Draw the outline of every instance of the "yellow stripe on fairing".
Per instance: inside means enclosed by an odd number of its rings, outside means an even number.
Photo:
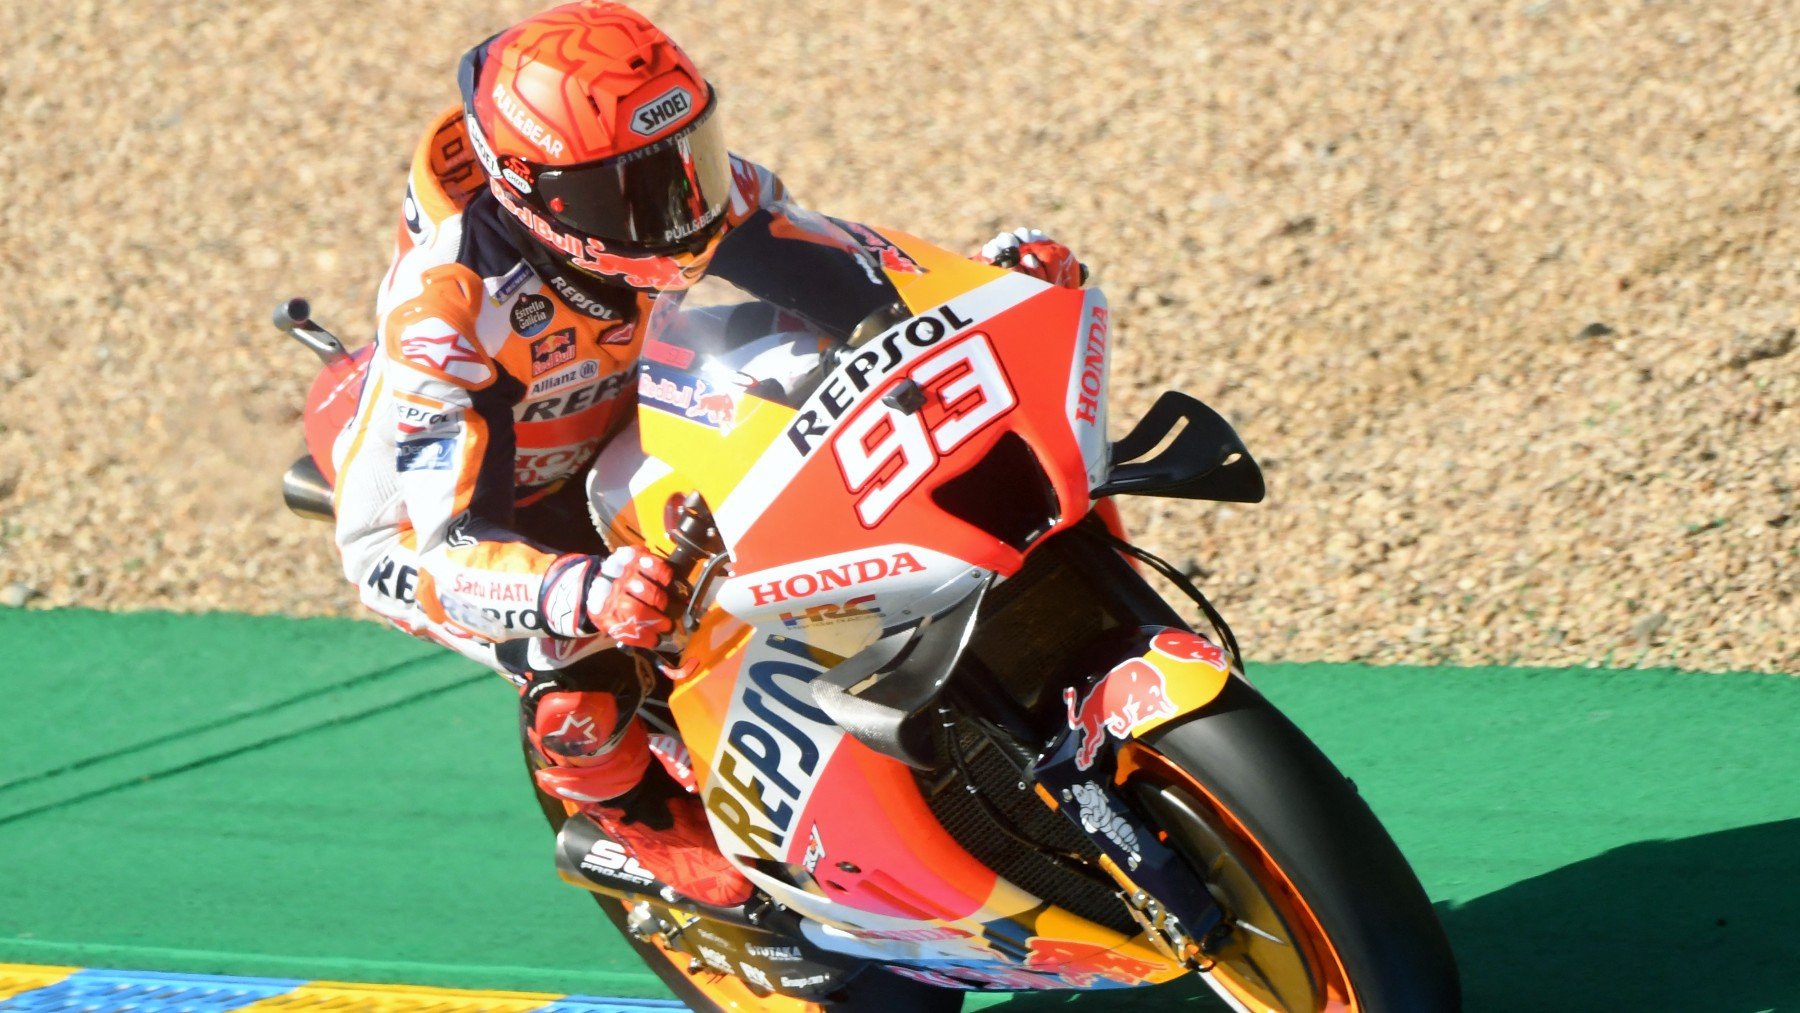
[[[668,463],[681,462],[693,471],[673,471],[636,494],[633,500],[649,548],[667,555],[675,548],[662,527],[663,507],[672,494],[698,490],[715,509],[730,495],[753,465],[783,432],[797,413],[784,405],[747,395],[739,395],[735,409],[737,415],[729,432],[650,407],[641,407],[638,414],[641,445],[646,454]]]
[[[886,271],[886,275],[913,314],[922,313],[1006,274],[1008,270],[970,260],[907,233],[879,228],[878,233],[899,247],[926,270],[921,273]]]

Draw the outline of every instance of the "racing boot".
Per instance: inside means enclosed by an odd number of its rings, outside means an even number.
[[[594,821],[647,871],[683,895],[706,904],[731,908],[751,899],[753,885],[720,853],[699,799],[684,789],[658,761],[649,764],[644,778],[633,790],[603,804],[583,806],[581,812]]]
[[[694,900],[724,908],[749,900],[753,887],[719,852],[699,800],[680,785],[652,755],[643,722],[633,715],[620,722],[621,707],[611,693],[567,689],[551,679],[526,690],[527,732],[534,753],[549,764],[533,771],[540,790],[573,806],[595,822],[651,875]]]

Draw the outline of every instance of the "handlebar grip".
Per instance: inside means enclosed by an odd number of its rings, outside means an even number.
[[[273,311],[271,319],[276,328],[283,331],[315,353],[325,365],[331,365],[347,358],[348,353],[341,340],[311,319],[311,306],[306,298],[294,297],[277,304]]]
[[[288,331],[297,328],[305,328],[311,325],[310,303],[305,298],[294,297],[276,305],[272,315],[272,321],[277,330]]]
[[[684,573],[710,554],[705,544],[716,537],[708,510],[702,496],[696,490],[685,497],[679,509],[679,519],[668,530],[675,549],[668,558],[671,567],[679,574]]]

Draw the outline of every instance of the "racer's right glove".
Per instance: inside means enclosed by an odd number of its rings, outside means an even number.
[[[549,632],[566,637],[606,636],[622,646],[653,648],[674,625],[666,612],[669,602],[668,587],[674,575],[667,561],[641,548],[626,546],[605,557],[577,555],[562,557],[545,580],[542,611]]]
[[[1078,260],[1069,247],[1032,228],[1020,228],[1010,232],[1002,231],[986,243],[975,257],[978,261],[1014,270],[1065,288],[1079,288],[1086,284],[1089,274],[1087,267]]]

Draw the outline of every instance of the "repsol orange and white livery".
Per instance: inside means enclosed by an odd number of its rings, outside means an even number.
[[[1187,576],[1127,539],[1112,497],[1142,495],[1251,503],[1263,498],[1262,473],[1229,422],[1192,396],[1168,391],[1117,441],[1108,433],[1115,312],[1067,248],[1028,228],[1008,232],[968,258],[909,234],[796,207],[769,172],[724,152],[715,90],[655,26],[618,5],[585,1],[538,15],[473,49],[461,65],[462,106],[435,121],[416,154],[374,347],[350,356],[290,302],[277,320],[328,360],[307,408],[309,454],[288,477],[289,502],[309,516],[334,516],[347,574],[392,622],[516,676],[532,776],[557,834],[556,862],[679,996],[698,1010],[957,1010],[966,991],[1143,988],[1197,973],[1235,1010],[1268,1013],[1439,1013],[1460,1008],[1455,967],[1441,928],[1408,864],[1350,784],[1249,682],[1229,625]],[[1162,594],[1171,586],[1206,620],[1198,630]]]

